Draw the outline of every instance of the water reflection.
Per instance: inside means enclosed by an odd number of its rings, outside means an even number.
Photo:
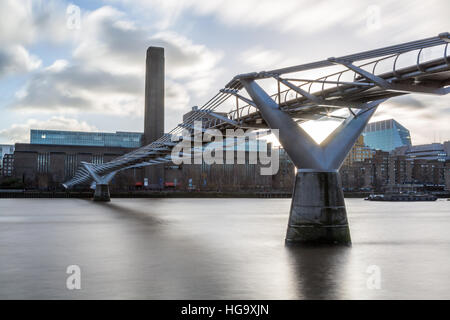
[[[346,287],[347,282],[346,277],[346,267],[349,263],[351,248],[346,246],[336,246],[328,247],[324,246],[316,247],[312,246],[304,247],[286,246],[292,269],[292,272],[295,276],[294,280],[298,291],[299,298],[304,299],[345,299],[348,294]]]
[[[137,209],[121,205],[117,203],[113,202],[101,202],[89,200],[84,201],[90,201],[92,204],[102,208],[114,214],[116,218],[123,219],[130,219],[139,221],[141,223],[148,225],[154,225],[163,224],[163,220],[158,218],[151,212],[151,208],[146,207]]]
[[[450,288],[447,280],[450,269],[450,201],[417,204],[391,203],[369,203],[359,199],[346,199],[353,241],[353,247],[284,247],[284,240],[290,199],[114,199],[109,204],[76,199],[0,199],[0,298],[51,299],[98,299],[102,298],[143,299],[350,299],[446,298],[450,297]],[[66,289],[66,267],[74,263],[82,268],[82,289],[79,293]],[[367,268],[372,265],[379,266],[381,271],[381,290],[371,290],[367,285]]]

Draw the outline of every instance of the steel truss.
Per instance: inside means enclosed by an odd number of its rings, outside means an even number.
[[[269,95],[262,91],[263,96],[273,101],[272,105],[297,124],[306,121],[330,118],[347,119],[332,136],[341,140],[344,136],[339,133],[344,128],[354,127],[348,125],[349,119],[364,118],[366,123],[375,110],[376,106],[390,98],[411,93],[420,93],[438,95],[444,95],[450,92],[450,65],[449,48],[450,36],[447,31],[437,36],[383,48],[305,64],[267,71],[249,73],[237,75],[222,89],[200,108],[192,113],[185,121],[152,143],[103,164],[81,163],[73,178],[63,184],[65,188],[94,181],[99,184],[107,184],[117,172],[133,168],[171,162],[171,150],[176,143],[172,141],[172,137],[181,135],[184,129],[193,133],[194,121],[202,121],[204,130],[211,128],[222,130],[241,128],[256,130],[275,128],[269,124],[270,120],[262,115],[261,105],[256,102],[251,87],[259,80],[274,81],[275,92]],[[333,145],[333,153],[337,154],[332,162],[322,166],[337,167],[346,155],[346,151],[340,152],[336,143],[328,139],[320,146]],[[320,168],[320,161],[316,154],[315,158],[295,163],[300,169],[302,166]],[[235,99],[234,107],[224,116],[216,110],[232,97]],[[423,52],[430,48],[442,53],[439,57],[422,62]],[[415,55],[414,60],[405,67],[399,68],[399,57]],[[318,78],[308,78],[307,73],[313,71],[321,71],[326,74]],[[392,69],[384,72],[376,72],[380,65],[390,63]],[[348,117],[332,114],[337,110],[348,110]],[[342,70],[331,73],[326,69],[339,66]],[[313,86],[319,86],[319,90],[312,90]],[[311,149],[319,148],[311,144]],[[282,144],[290,144],[287,140]],[[247,90],[243,91],[244,85]]]

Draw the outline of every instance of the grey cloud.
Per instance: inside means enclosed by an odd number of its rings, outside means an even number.
[[[41,81],[38,79],[34,79],[26,86],[26,95],[13,103],[10,107],[17,109],[36,110],[34,111],[47,110],[66,110],[70,109],[87,110],[93,106],[89,100],[76,96],[71,95],[70,91],[65,92],[56,87],[52,82]]]
[[[167,58],[175,68],[177,66],[188,65],[194,65],[201,62],[202,57],[201,55],[197,55],[193,52],[189,52],[173,42],[163,38],[153,39],[152,38],[151,43],[154,46],[159,46],[165,48]]]
[[[11,64],[11,60],[9,55],[5,54],[7,53],[5,52],[0,51],[0,75],[6,74],[7,71]]]
[[[405,96],[401,96],[396,98],[394,98],[390,101],[392,105],[395,105],[396,107],[414,110],[424,109],[426,106],[424,103],[419,100],[415,99],[413,96],[409,95]]]
[[[105,71],[88,69],[81,66],[72,66],[59,73],[45,75],[46,80],[54,81],[56,83],[62,83],[69,88],[73,87],[76,88],[82,88],[100,93],[114,92],[118,93],[139,94],[143,92],[143,80],[139,76],[127,74],[123,75],[119,75],[106,72]]]
[[[202,62],[202,55],[196,54],[180,44],[182,43],[177,43],[176,39],[172,39],[167,35],[161,35],[157,37],[150,37],[148,33],[140,29],[124,29],[115,24],[110,21],[103,21],[101,25],[102,26],[103,44],[107,45],[112,55],[118,55],[132,59],[141,59],[145,55],[146,49],[150,46],[154,46],[163,47],[165,50],[165,56],[170,62],[172,66],[194,65]]]
[[[450,96],[443,96],[438,98],[430,96],[423,95],[419,96],[415,96],[410,94],[410,95],[398,97],[390,100],[387,103],[393,108],[406,112],[414,112],[418,117],[433,120],[437,120],[450,113],[450,107],[448,103]],[[382,112],[387,114],[389,113],[389,109],[387,109]],[[377,114],[381,114],[379,111]]]
[[[376,113],[377,118],[381,116],[392,118],[393,117],[393,113],[398,114],[399,112],[405,114],[409,113],[413,113],[421,118],[432,119],[436,119],[435,113],[434,115],[425,103],[411,95],[402,96],[391,99],[381,105],[384,108],[379,108]]]
[[[437,115],[433,113],[429,112],[424,112],[426,113],[421,114],[421,118],[423,118],[431,120],[435,120],[439,119],[439,115]]]
[[[147,33],[140,29],[128,29],[122,28],[111,20],[106,20],[101,22],[101,28],[102,44],[107,46],[111,55],[117,55],[132,59],[142,59],[142,56],[145,56],[145,51],[148,45],[146,40],[148,37]]]
[[[145,55],[146,49],[150,46],[157,46],[164,47],[168,68],[174,69],[178,67],[195,66],[203,63],[215,55],[204,47],[192,44],[189,40],[177,35],[174,33],[149,33],[149,31],[138,26],[132,25],[130,21],[124,20],[122,13],[110,7],[102,7],[86,17],[87,22],[85,27],[89,31],[94,31],[92,35],[88,34],[81,39],[81,43],[75,51],[74,57],[81,62],[85,62],[94,58],[92,54],[96,49],[102,50],[106,59],[110,59],[128,64],[144,67]]]
[[[35,108],[49,110],[69,108],[73,109],[84,110],[95,109],[102,106],[95,105],[93,101],[84,97],[79,93],[83,91],[91,93],[93,95],[104,95],[110,93],[120,93],[136,95],[143,93],[143,81],[138,76],[128,75],[115,75],[99,70],[88,70],[81,66],[71,66],[58,71],[52,71],[44,70],[33,76],[24,89],[25,95],[19,98],[12,106],[21,109],[30,109]]]
[[[72,64],[63,68],[46,68],[31,76],[28,82],[17,100],[10,106],[15,109],[58,111],[65,110],[73,112],[80,111],[110,111],[114,114],[123,112],[122,104],[137,110],[141,107],[137,105],[144,96],[145,51],[148,46],[164,46],[166,55],[167,75],[166,95],[168,100],[167,109],[181,109],[189,102],[189,93],[179,84],[172,80],[174,75],[181,75],[186,78],[187,82],[199,79],[198,73],[194,74],[191,70],[203,72],[214,65],[217,57],[204,46],[192,44],[189,40],[174,33],[162,33],[154,35],[148,34],[147,30],[137,27],[128,21],[124,20],[124,14],[111,7],[103,7],[90,13],[83,17],[82,29],[85,36],[81,37],[74,52]],[[213,63],[204,65],[206,60]]]
[[[0,48],[0,77],[4,76],[8,74],[26,72],[31,71],[39,67],[41,63],[39,59],[35,57],[30,55],[24,47],[15,45],[10,47]]]

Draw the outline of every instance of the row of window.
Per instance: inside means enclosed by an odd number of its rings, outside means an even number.
[[[75,173],[78,166],[78,154],[66,154],[64,164],[64,174],[66,178],[72,177]],[[50,153],[39,153],[37,157],[37,173],[49,173],[50,169]],[[103,155],[92,155],[92,163],[97,164],[103,164]]]
[[[68,145],[95,146],[108,146],[123,147],[136,148],[141,146],[142,133],[124,132],[109,133],[97,132],[77,132],[65,131],[43,130],[30,130],[30,144],[45,144]]]

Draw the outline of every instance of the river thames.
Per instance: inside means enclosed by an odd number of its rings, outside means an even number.
[[[433,202],[370,202],[359,199],[346,199],[353,246],[349,247],[285,247],[284,240],[291,199],[114,199],[108,204],[79,199],[0,199],[0,299],[291,299],[450,299],[450,202],[443,199]],[[72,264],[80,267],[81,290],[70,290],[66,288],[67,268]]]

